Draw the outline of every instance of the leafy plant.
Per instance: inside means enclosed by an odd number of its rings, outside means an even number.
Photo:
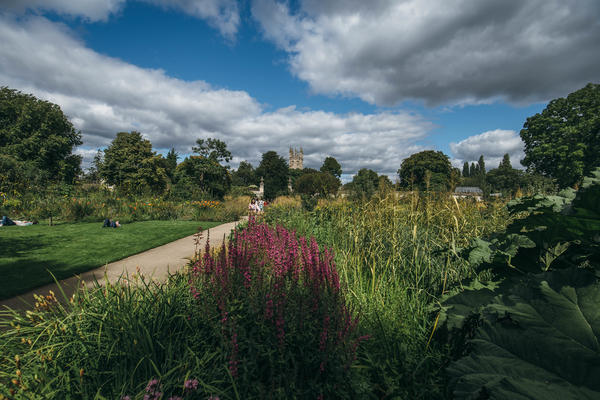
[[[478,271],[491,270],[494,279],[484,284],[474,279],[463,291],[451,293],[442,303],[440,319],[444,332],[454,344],[458,359],[448,369],[455,398],[536,399],[566,398],[581,399],[600,397],[600,387],[596,378],[600,372],[600,313],[597,306],[600,301],[600,286],[598,280],[600,269],[600,168],[587,178],[578,192],[569,189],[554,197],[532,197],[512,203],[509,207],[512,214],[527,212],[527,216],[516,220],[501,234],[488,241],[477,239],[465,253],[471,263]]]

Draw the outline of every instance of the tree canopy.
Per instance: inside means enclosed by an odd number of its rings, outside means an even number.
[[[104,159],[101,165],[100,174],[109,184],[114,185],[121,191],[128,193],[141,193],[149,190],[155,192],[163,192],[167,182],[167,174],[164,165],[164,161],[160,155],[156,155],[152,150],[152,146],[150,141],[142,137],[141,133],[133,131],[129,132],[119,132],[104,153]]]
[[[600,166],[600,85],[590,83],[583,88],[570,94],[565,98],[560,98],[552,100],[543,111],[527,119],[520,133],[521,138],[525,144],[525,157],[522,163],[530,171],[539,173],[555,178],[561,187],[574,186],[581,182],[583,176],[590,173],[595,167]]]
[[[326,157],[323,164],[320,169],[321,172],[325,172],[330,174],[339,179],[341,177],[342,173],[341,165],[338,162],[334,157]]]
[[[331,194],[336,194],[340,184],[339,180],[328,172],[312,172],[301,175],[295,182],[294,191],[303,194],[311,196],[326,197]]]
[[[401,186],[408,188],[413,186],[424,190],[428,189],[433,190],[450,190],[452,174],[452,167],[448,157],[440,151],[433,151],[429,150],[414,154],[404,160],[398,172],[401,180]]]
[[[71,183],[80,172],[81,156],[72,154],[74,147],[82,144],[80,132],[76,131],[72,124],[63,113],[58,105],[6,87],[0,87],[0,152],[2,171],[0,175],[0,186],[25,184],[31,179],[40,184],[61,181]],[[11,170],[4,169],[10,165]],[[22,179],[26,181],[17,182]]]
[[[208,158],[217,162],[217,163],[221,163],[222,161],[227,162],[231,160],[232,155],[227,149],[226,143],[218,139],[214,138],[209,138],[205,139],[199,138],[196,142],[197,146],[193,146],[192,149],[193,152],[198,154],[203,157]]]
[[[241,161],[236,171],[232,173],[232,184],[236,186],[243,186],[258,185],[259,181],[256,176],[255,170],[251,163],[245,161]]]
[[[280,195],[287,193],[289,174],[289,168],[285,159],[277,154],[275,151],[268,151],[262,155],[261,161],[256,171],[257,177],[263,177],[264,179],[265,190],[264,195],[267,200],[271,200]]]
[[[359,198],[361,197],[370,198],[377,190],[379,186],[379,178],[378,174],[374,171],[366,168],[361,168],[354,177],[353,175],[353,179],[348,185],[353,193],[353,197]]]

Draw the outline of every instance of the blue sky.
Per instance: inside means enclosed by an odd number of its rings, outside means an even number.
[[[462,0],[450,7],[444,0],[358,1],[306,0],[292,3],[269,0],[90,0],[78,3],[67,0],[6,0],[0,10],[0,83],[58,103],[83,135],[84,144],[77,150],[88,162],[98,148],[106,147],[118,131],[140,130],[161,153],[174,146],[181,155],[188,154],[197,137],[217,137],[225,141],[234,155],[233,166],[245,159],[257,166],[261,154],[271,149],[286,157],[289,146],[305,148],[305,165],[318,168],[325,156],[334,156],[341,162],[346,181],[360,168],[371,168],[392,177],[404,158],[417,151],[432,149],[444,151],[457,166],[485,155],[488,167],[495,167],[504,153],[509,153],[516,167],[524,152],[518,133],[527,117],[541,111],[551,98],[562,97],[592,81],[599,82],[600,1],[577,0],[567,5],[557,0],[530,1]]]

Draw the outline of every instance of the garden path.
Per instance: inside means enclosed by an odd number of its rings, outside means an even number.
[[[106,265],[60,281],[61,286],[66,295],[70,297],[82,281],[90,288],[96,279],[101,285],[107,280],[112,283],[117,281],[121,275],[128,274],[141,273],[145,277],[161,281],[165,281],[169,275],[183,268],[194,255],[196,247],[196,236],[192,235]],[[32,308],[35,302],[34,294],[46,295],[51,289],[59,299],[62,297],[56,283],[52,283],[35,289],[24,294],[0,301],[0,311],[5,310],[5,306],[18,310],[24,310]],[[240,221],[219,225],[204,231],[197,249],[205,249],[207,237],[210,237],[210,243],[211,247],[219,246]]]

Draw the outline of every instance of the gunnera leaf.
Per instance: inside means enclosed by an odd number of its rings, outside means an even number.
[[[471,353],[448,366],[455,399],[561,399],[600,399],[600,286],[594,275],[587,271],[572,269],[538,275],[519,285],[515,285],[509,294],[494,297],[491,303],[482,309],[482,322],[470,343]]]

